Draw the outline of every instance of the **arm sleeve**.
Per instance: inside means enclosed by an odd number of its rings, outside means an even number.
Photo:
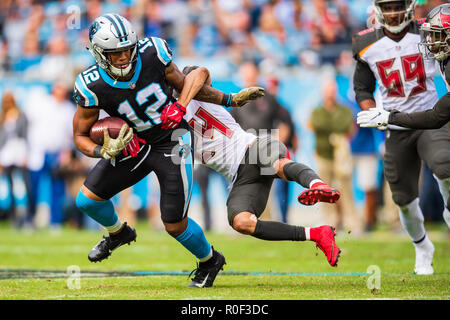
[[[355,97],[358,104],[362,101],[368,99],[375,100],[373,94],[375,90],[376,86],[376,80],[374,75],[368,64],[358,59],[355,69],[353,80],[353,84],[355,93]]]
[[[437,102],[433,108],[425,111],[416,112],[412,113],[406,113],[395,110],[392,111],[389,116],[388,123],[414,129],[435,129],[440,128],[446,124],[450,121],[450,92],[445,95]]]

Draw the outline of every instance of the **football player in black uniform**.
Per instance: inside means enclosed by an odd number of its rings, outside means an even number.
[[[168,233],[200,260],[190,287],[210,287],[225,263],[225,257],[208,243],[200,226],[193,220],[187,217],[187,213],[193,185],[193,162],[191,136],[187,123],[182,118],[185,113],[185,107],[193,97],[192,82],[182,74],[172,60],[172,52],[165,41],[156,37],[139,39],[130,22],[117,14],[107,14],[95,19],[89,30],[90,50],[97,63],[81,72],[75,80],[74,97],[77,107],[73,122],[74,140],[76,147],[87,156],[102,158],[89,173],[76,199],[77,207],[103,226],[110,233],[93,248],[88,257],[90,261],[96,262],[107,258],[115,248],[136,240],[136,231],[118,218],[110,198],[121,191],[133,185],[153,171],[158,176],[161,192],[160,207],[162,220]],[[205,84],[194,98],[200,100],[230,106],[239,106],[249,99],[254,99],[264,94],[263,88],[247,88],[236,94],[225,94]],[[98,120],[100,108],[104,110],[111,116],[119,117],[126,121],[117,138],[111,138],[105,129],[103,145],[97,145],[89,137],[90,128]],[[171,95],[171,86],[181,93],[177,101]]]

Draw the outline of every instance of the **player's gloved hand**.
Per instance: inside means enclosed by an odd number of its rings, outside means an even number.
[[[186,113],[186,108],[179,103],[177,102],[176,102],[164,108],[161,114],[162,125],[161,126],[162,129],[173,129],[177,127],[180,123],[183,117]]]
[[[249,87],[243,89],[237,93],[233,94],[232,95],[232,106],[235,107],[240,107],[244,105],[247,101],[254,100],[260,97],[264,96],[265,92],[264,88],[258,87]]]
[[[136,157],[138,153],[140,150],[140,143],[146,143],[146,141],[144,139],[140,138],[135,134],[133,134],[133,136],[131,140],[126,147],[122,151],[123,155],[126,156],[130,155],[132,157]]]
[[[133,137],[133,130],[129,130],[129,126],[126,124],[124,124],[121,129],[117,138],[116,139],[110,138],[107,127],[104,130],[104,142],[102,147],[100,151],[101,154],[104,159],[109,160],[113,159],[126,147]]]
[[[384,110],[379,108],[371,108],[366,111],[362,111],[357,114],[357,124],[361,127],[375,127],[381,130],[386,130],[388,122],[390,112]]]

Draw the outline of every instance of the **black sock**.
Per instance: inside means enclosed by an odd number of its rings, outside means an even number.
[[[256,225],[255,230],[252,236],[264,240],[278,241],[282,240],[301,241],[306,241],[305,228],[300,226],[295,226],[283,223],[274,221],[266,221],[258,220]]]
[[[314,180],[320,178],[316,172],[307,166],[303,164],[295,162],[290,162],[283,167],[283,171],[286,177],[290,181],[294,181],[306,188],[309,188],[309,184]]]

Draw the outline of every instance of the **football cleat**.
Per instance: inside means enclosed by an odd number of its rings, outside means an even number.
[[[197,287],[201,288],[206,287],[211,287],[216,277],[220,270],[223,270],[223,267],[226,263],[225,258],[221,252],[215,251],[213,247],[213,256],[209,260],[205,262],[201,262],[197,264],[197,268],[192,271],[189,277],[195,272],[194,277],[188,287]]]
[[[323,183],[318,185],[314,184],[311,188],[306,190],[299,194],[298,199],[299,202],[304,205],[313,205],[319,202],[336,203],[340,197],[340,193],[336,190],[327,185],[328,184]]]
[[[130,244],[133,240],[135,243],[137,235],[135,229],[127,225],[127,222],[123,222],[123,228],[117,235],[107,236],[109,237],[103,236],[103,240],[100,241],[91,251],[88,256],[88,259],[92,262],[98,262],[103,260],[107,258],[111,255],[112,251],[121,246],[125,244]]]
[[[331,266],[336,267],[338,262],[341,251],[335,242],[335,228],[330,226],[325,225],[319,227],[310,229],[310,237],[312,241],[316,242],[316,246],[324,253],[327,258],[327,260]]]
[[[434,251],[434,246],[430,240],[427,238],[419,245],[415,245],[416,262],[415,263],[414,273],[418,275],[432,275],[434,272],[432,263],[433,259]]]

